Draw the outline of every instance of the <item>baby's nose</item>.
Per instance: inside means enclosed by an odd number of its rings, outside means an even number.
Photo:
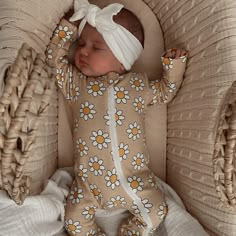
[[[80,48],[80,53],[85,56],[88,56],[89,52],[88,48],[85,46]]]

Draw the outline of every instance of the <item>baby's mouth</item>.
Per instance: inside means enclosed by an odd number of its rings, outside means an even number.
[[[88,63],[83,60],[80,59],[79,62],[80,65],[88,65]]]

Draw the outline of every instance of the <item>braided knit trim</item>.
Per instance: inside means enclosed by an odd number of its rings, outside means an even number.
[[[236,90],[236,81],[232,85],[232,86],[227,95],[224,106],[223,110],[221,113],[221,117],[217,133],[214,155],[213,156],[213,170],[214,178],[216,186],[216,190],[221,200],[228,205],[235,207],[236,205],[236,151]]]
[[[0,168],[1,180],[0,187],[5,190],[6,190],[10,197],[18,204],[22,204],[25,198],[29,193],[29,189],[31,178],[25,175],[24,172],[25,165],[35,146],[35,139],[40,121],[44,114],[48,109],[51,97],[54,96],[57,90],[53,79],[50,79],[52,75],[44,62],[43,56],[37,53],[31,48],[24,43],[20,50],[15,62],[10,69],[6,78],[5,86],[2,97],[0,99]]]

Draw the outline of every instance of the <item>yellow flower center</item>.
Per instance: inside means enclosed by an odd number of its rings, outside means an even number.
[[[166,215],[167,215],[168,211],[168,207],[165,206],[163,210],[163,214]]]
[[[103,136],[102,135],[98,135],[96,138],[97,143],[102,144],[103,144],[105,140]]]
[[[140,159],[139,157],[136,161],[136,163],[139,167],[141,165],[142,161],[141,157]]]
[[[56,78],[57,78],[58,81],[62,81],[62,77],[63,78],[61,74],[57,74]]]
[[[170,59],[166,57],[163,59],[163,63],[166,65],[170,65]]]
[[[60,30],[58,34],[59,37],[61,38],[65,38],[66,36],[66,32],[64,30]]]
[[[137,105],[138,109],[141,109],[142,107],[142,103],[140,102],[139,101]]]
[[[159,87],[159,83],[157,81],[154,85],[157,90]]]
[[[120,91],[117,92],[117,96],[119,99],[123,99],[125,96],[124,92]]]
[[[132,129],[132,133],[133,135],[137,135],[138,133],[138,129],[136,127]]]
[[[94,215],[95,211],[94,208],[90,208],[88,212],[90,215]]]
[[[119,117],[116,113],[115,115],[115,121],[118,121],[119,119]]]
[[[139,182],[137,180],[133,180],[131,183],[131,187],[134,189],[137,189],[139,185]]]
[[[125,154],[125,150],[122,148],[120,148],[119,151],[119,156],[121,157]]]
[[[116,200],[115,202],[114,200],[114,204],[113,202],[114,206],[116,206],[120,204],[122,203],[118,200]]]
[[[100,165],[96,162],[93,163],[93,167],[95,170],[99,170],[100,169]]]
[[[73,195],[75,200],[76,199],[78,198],[78,192],[77,191],[75,192],[74,193]]]
[[[92,90],[95,92],[98,92],[100,88],[99,85],[95,84],[92,86]]]
[[[117,180],[117,175],[114,174],[110,176],[110,181],[111,183],[115,183]]]
[[[84,107],[83,112],[86,116],[87,115],[90,113],[90,108],[88,107]]]
[[[84,145],[83,144],[79,144],[79,150],[82,151],[84,150]]]
[[[90,108],[88,107],[84,107],[83,109],[83,113],[86,115],[88,115],[90,112]]]
[[[99,196],[99,190],[96,188],[92,190],[92,192],[94,195],[95,196]]]
[[[83,176],[83,171],[81,170],[78,171],[78,176],[81,176],[79,177]]]
[[[76,226],[72,224],[69,224],[68,227],[69,231],[75,231],[76,230]]]
[[[138,87],[140,86],[140,81],[139,80],[135,80],[134,83],[135,86]]]

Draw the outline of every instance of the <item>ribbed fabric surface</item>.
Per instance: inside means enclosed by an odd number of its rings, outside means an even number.
[[[231,198],[235,197],[235,158],[231,158],[230,174],[226,175],[224,169],[225,159],[224,151],[226,150],[223,132],[219,132],[226,123],[222,122],[229,106],[230,97],[235,96],[230,90],[232,83],[236,78],[236,2],[232,0],[156,0],[150,1],[146,0],[147,4],[152,8],[160,22],[164,35],[166,48],[177,47],[183,47],[189,51],[189,57],[184,81],[182,87],[174,101],[168,106],[167,177],[168,183],[174,188],[181,197],[190,213],[194,216],[213,234],[220,235],[236,235],[236,207],[234,201],[230,202],[226,195],[227,183],[231,183]],[[225,132],[229,129],[225,127]]]
[[[57,91],[55,86],[50,85],[51,92],[50,93],[45,83],[54,83],[48,72],[44,62],[44,53],[53,31],[61,18],[69,9],[73,4],[73,0],[67,0],[63,1],[57,0],[44,1],[30,0],[1,0],[0,9],[0,94],[1,103],[0,158],[0,187],[6,190],[12,199],[14,199],[18,204],[22,204],[26,196],[31,195],[39,194],[43,188],[46,180],[54,173],[57,167],[58,145],[58,106]],[[25,43],[29,46],[22,50],[16,61],[15,60],[23,43]],[[14,69],[13,73],[6,73],[10,68]],[[25,96],[25,89],[31,93]],[[42,66],[36,65],[39,60]],[[19,94],[19,89],[22,89],[22,94]],[[40,60],[38,58],[37,53],[40,53]],[[29,111],[25,110],[29,104]],[[21,84],[18,88],[15,83]],[[44,111],[43,105],[47,106]],[[34,84],[36,79],[38,83]],[[33,48],[32,52],[29,47]]]
[[[5,190],[14,201],[18,204],[22,204],[27,196],[31,194],[39,194],[43,189],[45,182],[55,171],[57,167],[57,149],[58,109],[57,88],[50,72],[44,62],[43,58],[32,49],[24,44],[20,50],[15,62],[9,70],[2,96],[0,98],[0,132],[1,154],[1,163],[0,167],[1,179],[0,187]]]
[[[36,52],[44,54],[47,44],[48,44],[53,31],[61,18],[69,9],[73,4],[73,0],[50,0],[39,1],[35,0],[1,0],[0,9],[0,79],[3,77],[8,67],[13,63],[17,55],[18,51],[21,47],[22,43],[26,43],[37,51]],[[0,82],[0,96],[4,87],[2,78]]]

